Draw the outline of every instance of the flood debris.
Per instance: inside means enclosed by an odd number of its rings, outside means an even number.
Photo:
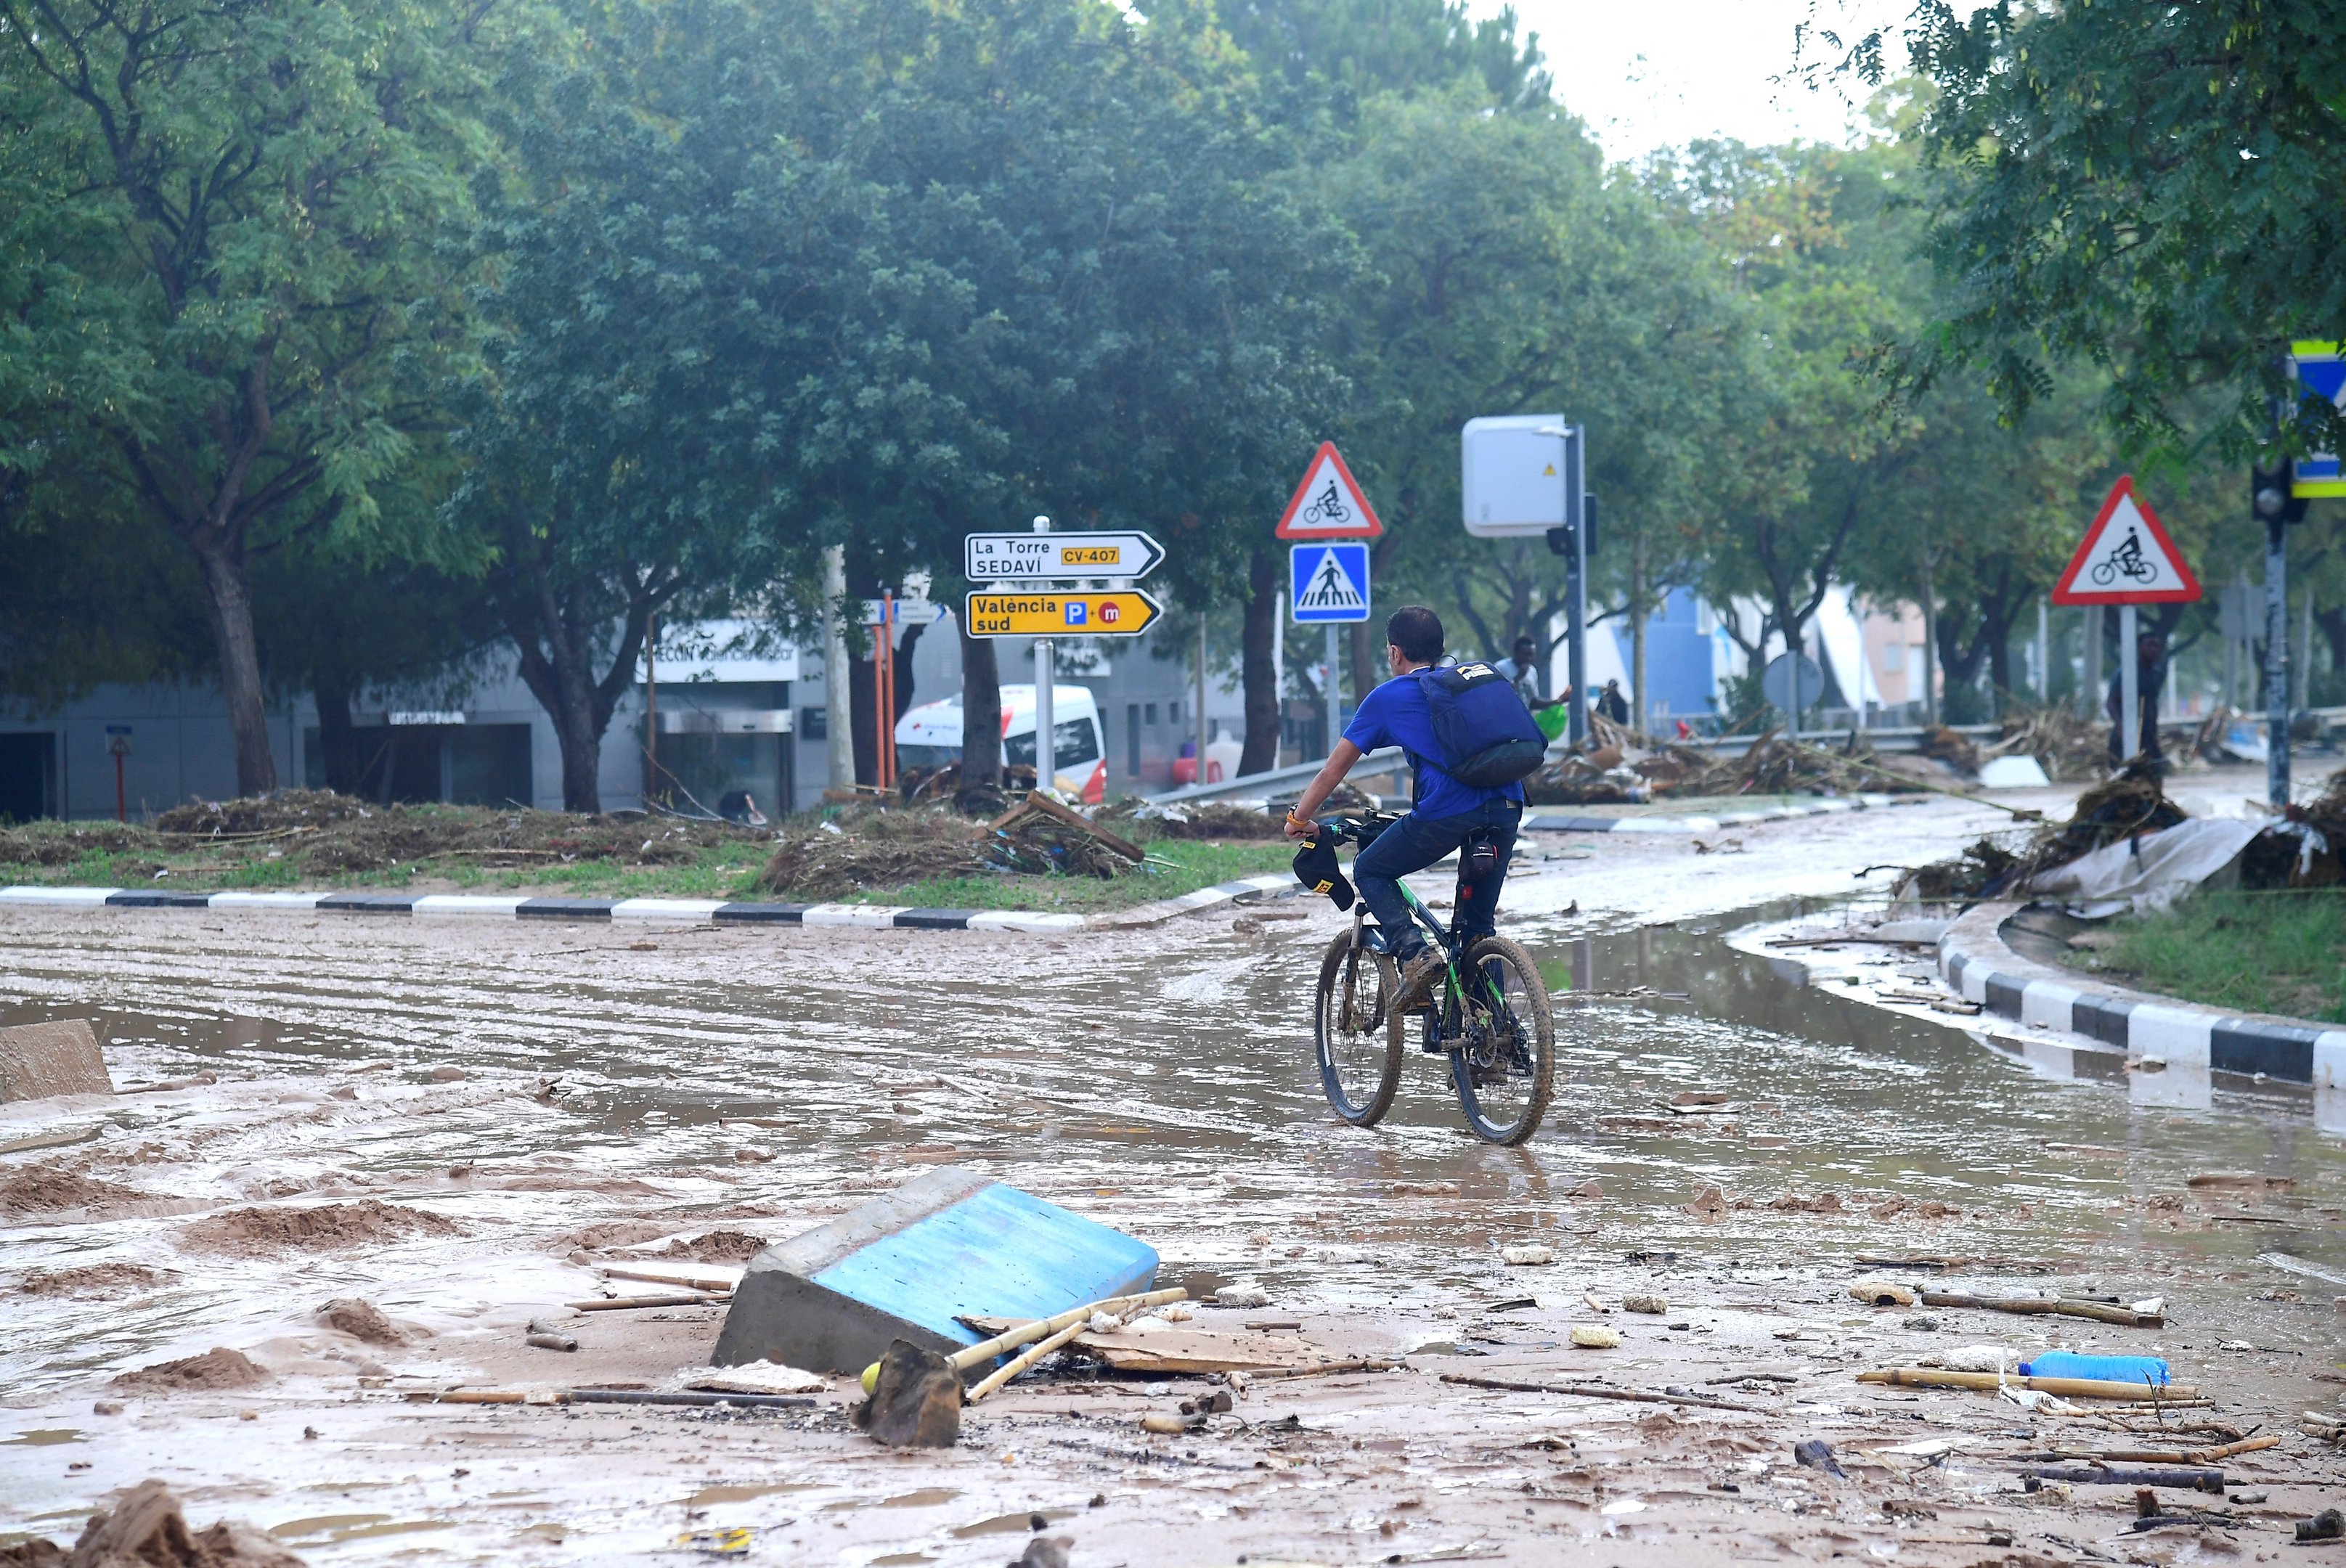
[[[1800,1467],[1816,1470],[1836,1477],[1846,1478],[1846,1474],[1830,1444],[1821,1440],[1810,1439],[1796,1443],[1793,1450],[1794,1462]]]
[[[2313,1542],[2346,1538],[2346,1513],[2334,1507],[2323,1511],[2311,1518],[2298,1522],[2295,1526],[2295,1539],[2300,1542]]]
[[[2166,796],[2157,767],[2137,762],[2082,793],[2066,822],[2045,824],[2026,832],[2015,830],[1979,839],[1953,859],[1907,870],[1892,884],[1892,901],[1940,902],[1964,898],[1994,898],[2017,889],[2037,874],[2071,862],[2094,850],[2185,822],[2185,812]]]
[[[525,1343],[531,1348],[574,1353],[580,1348],[576,1338],[557,1326],[537,1319],[531,1319],[527,1326]]]
[[[219,1521],[199,1532],[189,1529],[178,1501],[160,1480],[151,1478],[128,1492],[113,1510],[93,1514],[69,1554],[46,1539],[31,1538],[0,1554],[0,1559],[32,1568],[304,1568],[304,1560],[283,1549],[265,1534],[241,1521]]]
[[[2129,1305],[2064,1298],[2030,1295],[1993,1297],[1924,1289],[1920,1295],[1923,1306],[1970,1308],[2024,1315],[2053,1315],[2082,1319],[2134,1328],[2157,1328],[2164,1326],[2163,1301],[2148,1299]]]
[[[1612,1349],[1620,1347],[1622,1339],[1619,1330],[1605,1326],[1581,1325],[1571,1328],[1569,1334],[1570,1343],[1576,1347],[1592,1349]]]
[[[1015,1300],[1066,1311],[1105,1296],[1138,1296],[1151,1285],[1159,1261],[1156,1251],[1137,1239],[962,1166],[944,1166],[755,1257],[741,1274],[711,1359],[718,1366],[763,1360],[819,1371],[857,1375],[898,1339],[948,1356],[967,1347],[965,1319]]]
[[[892,1341],[879,1362],[870,1396],[852,1412],[852,1423],[881,1443],[893,1447],[949,1448],[959,1440],[964,1391],[960,1373],[945,1355],[901,1339]]]
[[[0,1104],[75,1095],[111,1095],[116,1089],[89,1022],[76,1018],[0,1028]]]
[[[1909,1367],[1860,1371],[1856,1380],[1907,1387],[1971,1390],[1995,1393],[2006,1386],[2048,1393],[2066,1399],[2092,1399],[2141,1402],[2147,1390],[2146,1383],[2060,1377],[2034,1377]],[[2156,1397],[2147,1403],[2160,1405],[2198,1400],[2197,1388],[2174,1383],[2156,1391]]]

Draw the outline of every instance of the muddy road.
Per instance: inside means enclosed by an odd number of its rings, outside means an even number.
[[[1394,1115],[1367,1135],[1334,1121],[1308,1067],[1308,991],[1336,914],[1304,899],[1065,939],[959,932],[678,929],[111,911],[0,911],[0,1023],[93,1017],[118,1085],[214,1077],[174,1090],[0,1109],[0,1531],[71,1538],[92,1510],[150,1474],[169,1481],[197,1521],[244,1516],[313,1563],[393,1557],[533,1563],[668,1559],[687,1531],[743,1524],[770,1562],[983,1563],[1017,1556],[1036,1514],[1082,1563],[1494,1559],[1660,1563],[1864,1553],[1898,1562],[2178,1560],[2280,1551],[2292,1522],[2338,1500],[2338,1455],[2299,1425],[2340,1405],[2346,1151],[2313,1127],[2302,1092],[2222,1080],[2205,1107],[2143,1104],[2125,1077],[2055,1079],[1982,1045],[1964,1022],[1892,1013],[1728,945],[1730,930],[1866,896],[1881,865],[1942,853],[1994,823],[1976,806],[1937,802],[1737,830],[1707,843],[1629,834],[1544,840],[1509,890],[1507,925],[1576,996],[1559,1014],[1558,1104],[1528,1147],[1496,1151],[1466,1138],[1438,1061],[1413,1058]],[[961,1450],[916,1457],[879,1451],[841,1420],[846,1390],[784,1415],[415,1406],[409,1390],[668,1381],[707,1358],[718,1308],[564,1316],[600,1288],[597,1267],[722,1267],[939,1164],[964,1162],[1147,1239],[1183,1275],[1259,1284],[1276,1319],[1336,1354],[1400,1360],[1394,1371],[1257,1385],[1203,1431],[1152,1437],[1137,1421],[1206,1388],[1061,1372],[973,1408]],[[2196,1420],[2284,1441],[2225,1461],[2234,1495],[2195,1500],[2220,1516],[2137,1533],[2130,1487],[2022,1488],[2018,1455],[2159,1441],[1975,1395],[1858,1385],[1852,1373],[1975,1346],[2153,1350],[2215,1400]],[[2164,1329],[1856,1303],[1850,1282],[1920,1257],[1956,1260],[1911,1286],[2166,1298]],[[1610,1380],[1626,1389],[1705,1388],[1749,1411],[1596,1401],[1441,1380]],[[219,1346],[254,1364],[171,1391],[112,1379]],[[321,1322],[324,1301],[370,1300],[392,1327],[372,1340]],[[526,1324],[556,1316],[577,1335],[576,1356],[526,1348]],[[1686,1090],[1728,1095],[1730,1113],[1678,1116],[1665,1103]],[[1832,1443],[1845,1476],[1794,1464],[1806,1438]],[[1572,1348],[1572,1326],[1618,1327],[1620,1349]],[[1633,1292],[1665,1296],[1667,1314],[1598,1313]],[[1549,1246],[1553,1264],[1510,1268],[1502,1247]]]

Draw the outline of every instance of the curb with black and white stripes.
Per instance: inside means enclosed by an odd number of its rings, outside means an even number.
[[[0,908],[21,906],[152,909],[258,913],[308,913],[428,918],[438,917],[798,926],[806,928],[1001,931],[1046,934],[1149,924],[1253,894],[1300,888],[1290,874],[1279,873],[1244,878],[1122,911],[1094,914],[924,908],[844,903],[803,903],[658,898],[607,899],[371,892],[182,891],[93,887],[0,887]]]
[[[2001,928],[2024,904],[1999,902],[1978,905],[1955,921],[1938,942],[1937,968],[1947,986],[1990,1013],[2025,1023],[2070,1031],[2125,1050],[2131,1058],[2157,1059],[2171,1068],[2221,1072],[2310,1084],[2322,1094],[2346,1090],[2346,1030],[2233,1013],[2163,998],[2073,983],[2075,977],[2014,952],[2002,939]]]
[[[1564,816],[1527,811],[1521,825],[1524,830],[1536,831],[1688,834],[1708,833],[1762,822],[1842,813],[1892,806],[1912,798],[1877,793],[1863,793],[1848,797],[1834,797],[1712,815],[1656,815],[1627,817]]]

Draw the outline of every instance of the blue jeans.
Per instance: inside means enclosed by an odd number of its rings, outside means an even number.
[[[1413,953],[1424,942],[1423,931],[1410,914],[1400,887],[1400,878],[1434,864],[1475,835],[1488,835],[1497,848],[1496,864],[1485,876],[1469,877],[1463,860],[1454,915],[1454,929],[1468,941],[1494,933],[1496,909],[1521,816],[1521,803],[1496,799],[1464,815],[1425,820],[1410,812],[1395,821],[1356,856],[1351,874],[1361,896],[1399,957]]]

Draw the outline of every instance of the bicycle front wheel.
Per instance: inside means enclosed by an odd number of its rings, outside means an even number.
[[[1315,997],[1314,1025],[1317,1061],[1326,1097],[1340,1116],[1355,1125],[1372,1126],[1386,1115],[1397,1090],[1403,1050],[1403,1024],[1390,1004],[1399,987],[1398,971],[1390,958],[1356,942],[1352,932],[1336,936],[1323,958]]]
[[[1554,1019],[1545,986],[1531,956],[1514,942],[1494,936],[1482,939],[1470,950],[1463,976],[1465,996],[1456,1008],[1457,1032],[1449,1044],[1454,1081],[1466,1121],[1479,1138],[1503,1145],[1519,1145],[1534,1135],[1550,1101],[1554,1060]]]

